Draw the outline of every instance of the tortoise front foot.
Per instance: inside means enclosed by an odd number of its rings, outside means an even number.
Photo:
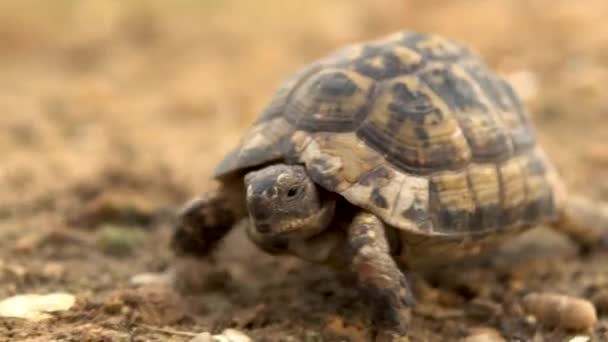
[[[363,212],[356,215],[348,231],[348,243],[350,250],[350,267],[356,278],[363,294],[369,299],[372,306],[373,318],[379,332],[376,337],[376,341],[406,341],[410,316],[410,310],[415,301],[406,278],[390,255],[390,251],[383,224],[376,216]]]
[[[224,186],[213,192],[208,193],[194,199],[189,202],[179,211],[171,242],[171,247],[175,254],[183,256],[205,257],[209,255],[217,244],[230,230],[235,223],[244,216],[244,211],[243,206],[236,197],[242,194],[232,192]]]

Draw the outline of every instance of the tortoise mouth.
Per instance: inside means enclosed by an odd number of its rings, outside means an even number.
[[[322,202],[321,208],[312,214],[305,217],[295,217],[278,220],[273,220],[272,216],[261,215],[264,217],[250,215],[250,219],[255,229],[260,235],[278,237],[303,238],[307,238],[318,234],[322,231],[328,228],[333,218],[335,207],[335,200],[331,199],[327,199]]]

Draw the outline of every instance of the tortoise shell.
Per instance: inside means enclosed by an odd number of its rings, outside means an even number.
[[[428,235],[459,236],[532,226],[553,219],[557,213],[557,175],[540,147],[535,144],[535,133],[523,106],[510,85],[486,66],[467,48],[439,36],[419,33],[401,32],[382,39],[350,46],[303,68],[283,84],[238,147],[228,154],[216,169],[216,178],[239,175],[251,169],[277,162],[303,164],[314,181],[327,190],[339,194],[352,204],[370,211],[392,226],[412,233]]]

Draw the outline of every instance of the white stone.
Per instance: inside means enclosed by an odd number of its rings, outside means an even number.
[[[47,313],[52,312],[68,310],[75,304],[75,296],[65,293],[54,293],[45,295],[31,294],[19,295],[7,298],[0,302],[0,316],[5,317],[21,318],[33,321],[39,321],[52,317]]]
[[[586,342],[590,341],[590,337],[589,336],[579,335],[580,336],[576,336],[569,340],[569,342]]]
[[[162,284],[171,284],[172,274],[168,272],[164,273],[144,273],[138,274],[134,276],[130,279],[130,283],[134,285]]]
[[[242,332],[234,329],[225,329],[222,333],[223,336],[227,337],[230,342],[252,342],[252,339],[248,336]]]

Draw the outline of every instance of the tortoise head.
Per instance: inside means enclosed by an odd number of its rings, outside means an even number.
[[[247,206],[250,218],[258,234],[267,236],[298,237],[309,237],[317,234],[326,229],[332,220],[335,207],[335,201],[328,193],[319,189],[306,172],[304,166],[296,165],[276,164],[248,173],[245,178],[245,184],[247,191]]]

